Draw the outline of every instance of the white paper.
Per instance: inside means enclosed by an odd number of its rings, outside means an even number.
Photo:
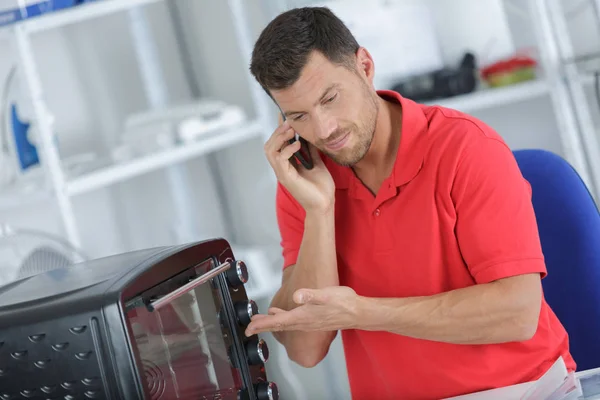
[[[568,372],[564,361],[561,356],[546,373],[539,379],[533,385],[521,398],[521,400],[548,400],[552,395],[562,384],[568,376]]]
[[[542,400],[540,399],[548,400],[561,386],[569,376],[566,366],[562,357],[559,357],[546,373],[536,381],[528,382],[505,387],[458,396],[446,399],[447,400]],[[569,395],[568,399],[572,399]]]

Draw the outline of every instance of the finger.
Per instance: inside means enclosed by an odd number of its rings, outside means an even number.
[[[299,151],[301,149],[301,145],[300,141],[295,141],[295,142],[291,144],[284,147],[281,151],[279,155],[280,159],[280,161],[289,161],[289,159],[293,156],[295,152]]]
[[[283,133],[279,134],[275,134],[269,139],[265,145],[265,153],[270,162],[273,163],[282,150],[287,147],[289,141],[293,139],[295,134],[291,128]]]
[[[295,132],[286,122],[286,125],[283,125],[277,128],[266,142],[265,147],[271,151],[278,151],[282,148],[286,141],[288,141],[294,137]]]
[[[288,136],[289,134],[288,132],[291,128],[287,122],[286,123],[282,125],[275,129],[275,130],[266,142],[265,141],[264,148],[265,152],[269,152],[274,146],[274,142],[283,135]]]
[[[264,332],[276,332],[295,329],[295,327],[292,312],[285,312],[275,315],[266,315],[262,318],[256,320],[252,320],[251,322],[247,327],[245,332],[246,336],[252,336],[252,335]]]
[[[323,290],[315,289],[299,289],[294,293],[293,298],[294,302],[298,304],[309,304],[320,305],[328,303],[328,297]]]
[[[280,123],[278,127],[275,130],[273,134],[273,136],[284,132],[288,130],[291,126],[289,120],[284,120],[282,123],[280,120]]]
[[[286,312],[287,311],[276,307],[272,307],[268,309],[268,314],[271,315],[275,315],[284,312]]]

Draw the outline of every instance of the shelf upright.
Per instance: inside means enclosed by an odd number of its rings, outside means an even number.
[[[62,218],[67,238],[75,247],[81,247],[81,240],[71,199],[67,192],[67,180],[61,164],[60,158],[53,131],[53,117],[49,111],[44,98],[43,90],[34,52],[32,47],[30,33],[24,24],[17,24],[13,29],[19,62],[24,82],[33,106],[34,114],[41,144],[41,161],[46,167],[45,171],[53,189]]]
[[[594,182],[580,133],[580,127],[568,82],[564,78],[562,72],[562,61],[560,48],[554,33],[552,11],[549,6],[549,0],[529,0],[528,4],[532,17],[532,23],[540,53],[541,61],[550,89],[550,95],[558,126],[565,157],[577,171],[593,193],[597,194],[597,190],[594,186]]]
[[[560,71],[563,75],[565,84],[569,92],[573,111],[578,122],[581,139],[584,144],[582,147],[590,170],[589,183],[589,187],[596,199],[600,199],[600,146],[592,117],[590,108],[586,96],[583,82],[580,78],[580,74],[575,63],[565,61],[574,59],[574,52],[573,47],[570,41],[566,17],[561,5],[555,0],[546,0],[544,4],[548,10],[553,28],[554,37],[558,49],[560,60]]]

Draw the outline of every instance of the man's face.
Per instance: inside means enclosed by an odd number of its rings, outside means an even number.
[[[378,110],[377,95],[366,76],[357,70],[352,71],[346,67],[332,63],[320,53],[313,52],[297,81],[289,88],[271,91],[272,95],[285,114],[291,126],[297,133],[340,165],[351,166],[360,161],[368,151],[374,134]]]

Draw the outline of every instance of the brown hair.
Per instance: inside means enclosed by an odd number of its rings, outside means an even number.
[[[354,68],[353,58],[359,47],[358,43],[350,31],[343,22],[326,7],[305,7],[289,10],[279,15],[263,30],[255,45],[252,55],[250,70],[252,74],[265,90],[288,88],[298,79],[303,68],[306,64],[309,56],[313,51],[318,51],[333,63]]]

